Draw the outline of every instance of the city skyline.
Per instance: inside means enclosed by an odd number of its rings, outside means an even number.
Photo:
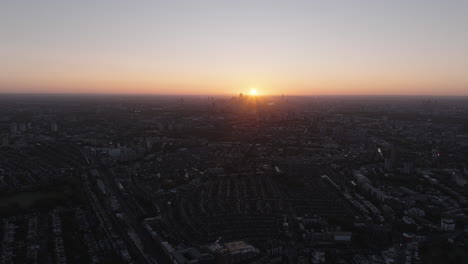
[[[231,95],[257,88],[259,95],[391,95],[468,95],[468,32],[467,1],[340,1],[173,1],[140,1],[133,3],[122,1],[48,1],[7,1],[3,3],[0,14],[4,23],[0,24],[2,48],[1,53],[0,93],[90,93],[195,95],[199,94]]]

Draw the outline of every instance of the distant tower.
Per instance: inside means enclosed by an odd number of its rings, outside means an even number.
[[[58,126],[56,122],[52,122],[54,123],[51,123],[51,128],[52,132],[58,132]]]

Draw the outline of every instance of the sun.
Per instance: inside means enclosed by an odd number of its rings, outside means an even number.
[[[253,88],[251,90],[250,88],[250,93],[248,93],[252,96],[257,96],[258,95],[257,90],[258,89]]]

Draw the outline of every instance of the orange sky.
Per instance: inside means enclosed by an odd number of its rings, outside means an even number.
[[[7,0],[0,10],[0,44],[0,93],[141,93],[164,94],[236,94],[256,87],[260,94],[314,95],[319,94],[389,94],[468,95],[468,2],[458,1],[452,2],[432,0],[392,1],[359,0],[353,1],[260,0],[218,1],[211,0],[191,1],[139,1],[131,4],[125,1],[96,1],[87,0],[68,2],[51,0],[37,1],[19,1]]]

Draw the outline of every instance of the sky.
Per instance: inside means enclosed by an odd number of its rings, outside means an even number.
[[[330,0],[326,1],[302,0],[185,0],[149,1],[129,0],[0,0],[0,93],[130,93],[173,94],[237,94],[255,87],[260,94],[323,95],[353,94],[394,95],[468,95],[468,0]]]

